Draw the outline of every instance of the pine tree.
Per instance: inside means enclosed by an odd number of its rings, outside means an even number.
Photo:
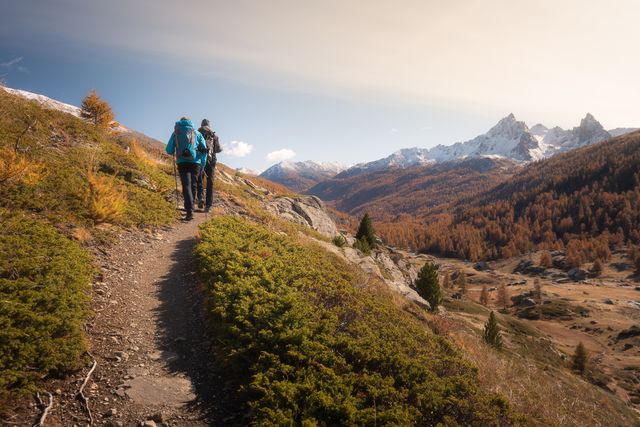
[[[580,373],[580,374],[584,374],[586,367],[588,359],[588,355],[584,346],[581,341],[576,347],[575,352],[573,356],[572,367],[573,370]]]
[[[456,285],[458,286],[459,290],[459,291],[462,295],[466,295],[467,293],[467,281],[466,274],[464,271],[460,270],[458,272],[458,276],[456,280]]]
[[[358,240],[365,240],[368,244],[369,248],[376,248],[375,233],[369,214],[365,213],[359,225],[359,227],[355,237],[357,241]]]
[[[110,105],[99,97],[95,89],[92,89],[89,93],[82,101],[81,112],[82,117],[89,119],[93,122],[95,126],[105,129],[108,128],[111,122],[115,117]]]
[[[418,273],[418,277],[415,282],[415,286],[419,295],[429,303],[432,311],[435,311],[442,302],[442,295],[437,275],[437,271],[431,263],[427,261]]]
[[[499,326],[498,325],[495,314],[492,310],[489,317],[484,327],[483,338],[486,343],[499,350],[502,349],[503,344]]]
[[[487,286],[483,286],[482,289],[480,296],[480,303],[485,306],[487,306],[489,301],[489,298]]]
[[[509,297],[507,289],[505,285],[501,284],[498,289],[498,303],[501,307],[502,305],[503,310],[506,310],[509,304]]]

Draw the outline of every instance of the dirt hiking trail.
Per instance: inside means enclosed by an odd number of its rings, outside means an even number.
[[[196,213],[193,221],[180,223],[153,233],[127,230],[120,232],[119,242],[107,252],[99,253],[97,257],[102,270],[101,277],[93,284],[92,307],[95,313],[87,325],[90,352],[97,364],[84,390],[93,418],[93,425],[120,426],[187,426],[226,425],[240,423],[223,410],[224,400],[231,398],[222,376],[217,375],[212,356],[212,343],[206,335],[202,291],[195,278],[192,256],[199,225],[206,219],[204,213]],[[87,368],[72,377],[55,381],[54,404],[45,422],[45,426],[89,426],[89,416],[85,406],[76,396],[92,362],[87,358]]]

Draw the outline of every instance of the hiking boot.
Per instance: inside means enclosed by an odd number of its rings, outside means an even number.
[[[211,209],[211,206],[206,206],[204,210],[205,213],[209,213]]]
[[[204,202],[201,198],[199,201],[198,199],[198,207],[199,209],[203,209],[204,207]]]
[[[185,221],[189,221],[193,220],[194,217],[192,212],[188,212],[185,217],[184,219]]]

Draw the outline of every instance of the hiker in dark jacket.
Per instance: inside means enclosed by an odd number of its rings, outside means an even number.
[[[175,123],[174,130],[169,140],[166,148],[166,152],[174,156],[180,176],[184,200],[184,206],[186,213],[185,221],[193,219],[194,200],[193,193],[197,179],[200,174],[201,167],[205,166],[207,147],[205,140],[200,132],[196,131],[192,122],[187,117],[182,117],[179,121]]]
[[[217,162],[216,154],[222,151],[220,145],[219,140],[215,132],[211,129],[209,120],[203,119],[201,123],[201,127],[198,130],[203,136],[206,141],[208,149],[206,164],[203,171],[199,175],[197,190],[198,204],[201,209],[203,205],[203,181],[205,175],[206,177],[206,201],[204,204],[205,212],[209,212],[213,201],[213,185],[216,162]]]

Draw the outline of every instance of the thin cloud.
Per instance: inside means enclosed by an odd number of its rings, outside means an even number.
[[[5,68],[10,68],[19,63],[22,62],[23,58],[24,57],[17,57],[8,61],[0,63],[0,67],[1,66]]]
[[[280,161],[287,160],[292,158],[296,155],[294,151],[290,149],[284,149],[274,151],[267,154],[266,158],[270,161]]]
[[[232,142],[222,144],[223,146],[223,150],[224,154],[229,156],[241,158],[246,156],[250,154],[253,150],[253,145],[247,143],[242,141],[230,141]]]

